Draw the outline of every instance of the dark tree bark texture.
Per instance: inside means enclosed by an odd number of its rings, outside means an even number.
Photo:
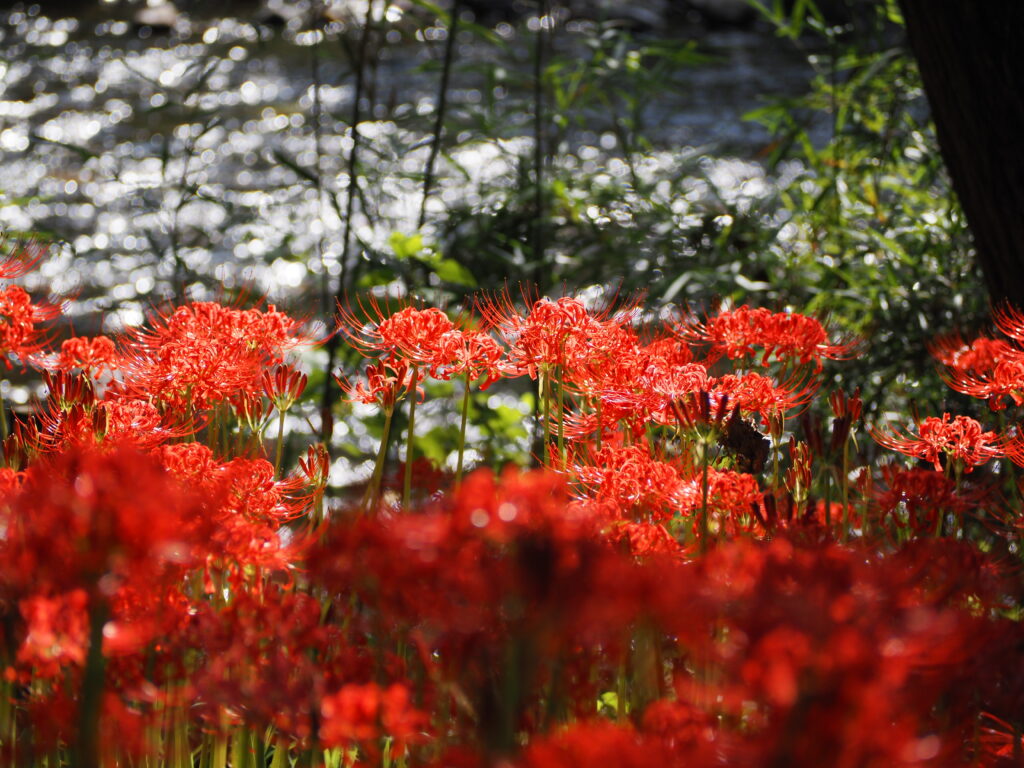
[[[940,147],[973,237],[981,267],[993,302],[1007,300],[1024,309],[1024,43],[1024,0],[900,0],[912,51],[916,57],[935,122]]]

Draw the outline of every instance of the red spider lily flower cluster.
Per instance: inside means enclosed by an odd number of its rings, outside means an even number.
[[[932,353],[945,368],[944,377],[948,385],[956,391],[987,401],[992,411],[1005,409],[1007,397],[1017,406],[1024,404],[1024,351],[1019,346],[1024,340],[1024,315],[1011,305],[996,308],[992,313],[996,328],[1008,337],[1009,341],[981,336],[969,343],[964,342],[958,333],[938,339],[931,347]]]
[[[0,763],[63,766],[291,765],[558,768],[593,766],[998,766],[1024,751],[1024,637],[1018,557],[1024,524],[1010,462],[986,463],[1017,452],[1018,427],[1000,437],[964,415],[919,420],[913,434],[874,432],[880,443],[926,463],[918,468],[866,464],[855,438],[863,408],[858,394],[817,397],[821,362],[853,354],[853,345],[832,342],[818,319],[744,308],[671,329],[642,326],[639,307],[595,312],[577,298],[533,299],[521,311],[504,295],[479,300],[479,316],[417,306],[339,311],[340,333],[369,361],[345,396],[381,411],[385,426],[367,492],[331,487],[334,444],[282,451],[286,411],[308,406],[307,378],[288,353],[308,341],[299,323],[280,311],[194,303],[152,315],[148,326],[112,338],[71,339],[54,352],[42,336],[26,336],[25,355],[47,364],[45,401],[9,425],[0,480]],[[462,471],[467,429],[440,468],[416,439],[415,409],[454,380],[460,405],[428,411],[430,419],[472,415],[477,390],[506,383],[533,392],[540,468]],[[396,460],[388,431],[401,401],[406,452]],[[987,364],[982,345],[947,359],[977,373]],[[277,450],[267,453],[263,435],[275,412],[280,426]],[[760,370],[728,369],[725,358],[758,362]]]
[[[813,363],[819,370],[823,359],[841,360],[851,357],[856,351],[858,342],[830,343],[827,330],[818,319],[795,313],[774,313],[764,308],[754,308],[744,305],[733,310],[721,312],[702,321],[691,318],[680,324],[675,330],[686,342],[709,345],[712,356],[724,356],[730,359],[748,359],[766,366],[770,361],[792,360],[802,364]]]
[[[281,362],[288,351],[304,343],[298,322],[270,306],[266,311],[237,309],[210,302],[197,302],[164,314],[154,314],[150,319],[150,327],[134,331],[125,342],[123,391],[143,393],[166,408],[202,410],[233,397],[260,394],[262,374],[267,367]]]
[[[980,423],[969,417],[944,413],[942,418],[927,417],[918,424],[918,436],[904,435],[897,432],[891,435],[877,431],[872,433],[876,441],[888,448],[931,463],[936,471],[944,470],[939,458],[945,458],[961,467],[968,472],[998,456],[1003,455],[997,434],[992,431],[984,431]]]

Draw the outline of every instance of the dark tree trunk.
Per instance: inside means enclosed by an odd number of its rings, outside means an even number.
[[[971,231],[992,301],[1008,300],[1024,309],[1024,56],[1020,43],[1024,27],[1024,2],[1019,0],[900,0],[912,50],[917,60],[935,122],[940,148]]]

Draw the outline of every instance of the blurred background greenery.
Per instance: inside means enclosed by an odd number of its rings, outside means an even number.
[[[905,417],[912,405],[936,414],[957,398],[938,379],[925,344],[940,333],[980,326],[988,307],[970,239],[940,158],[926,102],[896,2],[775,0],[677,2],[401,0],[276,2],[216,4],[99,2],[6,5],[0,19],[0,226],[15,238],[33,234],[53,242],[52,257],[35,277],[37,290],[75,296],[71,318],[76,332],[112,332],[142,321],[147,308],[165,301],[259,295],[310,319],[328,322],[335,298],[412,296],[453,307],[479,292],[528,285],[548,293],[581,292],[593,302],[643,294],[652,320],[726,301],[827,315],[837,332],[866,339],[863,357],[828,368],[829,386],[862,387],[869,418]],[[525,460],[527,400],[515,393],[482,395],[475,401],[477,460]],[[365,464],[377,424],[337,414],[350,465]],[[455,429],[440,404],[420,448],[443,464]],[[329,347],[311,353],[312,393],[323,387],[326,361],[354,376],[357,360]],[[319,430],[316,395],[310,394],[303,419]]]

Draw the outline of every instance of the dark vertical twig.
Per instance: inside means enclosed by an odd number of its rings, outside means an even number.
[[[832,182],[834,201],[834,225],[836,234],[841,232],[842,214],[839,179],[840,171],[840,159],[837,153],[841,146],[839,136],[840,127],[839,122],[839,107],[837,91],[838,85],[838,44],[836,31],[832,30],[829,34],[830,66],[830,105],[832,120],[831,132],[832,136],[831,142],[833,153],[831,158],[832,166]],[[841,244],[837,250],[840,260],[844,251]]]
[[[365,86],[366,62],[369,40],[374,22],[373,10],[375,6],[375,0],[368,0],[354,65],[355,77],[355,91],[353,99],[351,123],[352,140],[347,157],[348,181],[343,225],[342,248],[338,283],[334,299],[339,302],[344,298],[347,288],[348,267],[351,255],[352,235],[352,221],[357,193],[358,177],[358,154],[360,146],[359,125],[363,120],[362,103]],[[323,441],[329,452],[333,429],[333,418],[331,412],[333,385],[332,372],[337,355],[339,335],[331,334],[326,344],[327,360],[321,409]]]
[[[324,242],[322,205],[323,189],[322,166],[322,120],[321,77],[319,55],[322,30],[322,10],[320,0],[314,0],[311,9],[309,30],[314,35],[311,50],[311,78],[313,86],[312,101],[312,123],[315,157],[315,182],[316,194],[315,215],[321,226],[321,230],[316,240],[316,250],[321,273],[320,301],[321,305],[321,313],[325,318],[331,314],[329,276],[324,259]]]
[[[531,241],[534,263],[531,279],[538,295],[544,295],[547,287],[545,277],[546,248],[544,226],[544,208],[545,196],[543,190],[546,145],[544,84],[546,26],[548,22],[548,0],[538,0],[537,7],[538,19],[537,32],[534,41],[533,61],[534,152],[533,160],[534,170],[534,214],[530,230]],[[547,462],[548,420],[544,418],[542,427],[539,411],[547,402],[546,394],[540,387],[534,421],[533,455],[540,458],[542,464]]]
[[[544,77],[546,38],[545,29],[548,22],[548,0],[538,0],[538,26],[534,44],[534,132],[535,136],[534,153],[534,216],[531,235],[533,253],[535,265],[533,281],[542,295],[547,287],[542,284],[545,271],[546,251],[544,224],[544,208],[545,196],[543,191],[545,155],[546,149]]]
[[[422,230],[425,224],[427,203],[433,186],[436,160],[440,150],[447,104],[447,97],[457,35],[462,0],[453,0],[448,22],[448,35],[445,46],[438,100],[431,147],[424,173],[423,191],[417,229]]]

